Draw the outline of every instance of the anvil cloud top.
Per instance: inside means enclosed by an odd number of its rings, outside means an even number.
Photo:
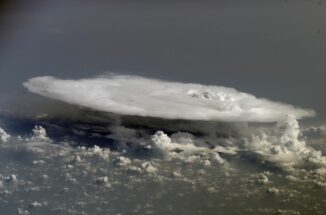
[[[314,115],[314,111],[294,107],[290,105],[259,98],[247,93],[240,92],[232,88],[217,86],[209,86],[198,84],[172,82],[135,76],[119,75],[111,75],[104,77],[99,77],[91,79],[71,80],[63,80],[48,76],[31,78],[23,85],[31,92],[53,99],[99,111],[116,113],[123,115],[131,115],[172,119],[201,120],[236,121],[267,122],[272,122],[282,120],[286,115],[290,115],[297,119]]]

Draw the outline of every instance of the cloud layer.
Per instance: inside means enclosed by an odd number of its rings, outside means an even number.
[[[115,75],[111,75],[106,77],[100,77],[91,79],[71,80],[63,80],[48,76],[31,78],[23,85],[31,92],[53,99],[87,108],[93,110],[126,115],[152,117],[171,119],[202,120],[231,121],[266,122],[280,121],[287,115],[291,115],[296,119],[300,119],[304,117],[310,117],[315,114],[313,110],[303,109],[286,104],[270,101],[266,99],[256,97],[247,93],[240,92],[232,88],[217,86],[209,86],[197,84],[172,82],[146,78],[137,76]]]
[[[208,214],[212,211],[226,211],[231,214],[237,214],[243,211],[248,214],[323,214],[326,210],[324,199],[326,188],[326,167],[325,158],[298,139],[299,128],[295,119],[289,118],[270,130],[265,131],[261,128],[257,128],[259,134],[254,135],[250,138],[246,136],[240,137],[197,136],[184,132],[169,134],[158,131],[149,136],[136,134],[141,131],[122,127],[111,128],[118,148],[111,148],[96,146],[76,146],[74,141],[84,141],[70,135],[58,142],[41,126],[36,126],[25,135],[8,135],[4,129],[0,129],[7,138],[5,142],[0,141],[0,213],[5,214],[51,214],[58,212],[64,214],[127,214],[131,211],[135,214],[168,214],[175,211],[179,214],[198,214],[191,205],[201,209],[202,214]],[[284,167],[299,167],[282,172],[263,163],[271,162]],[[252,154],[257,154],[258,160],[253,159]],[[227,152],[231,147],[236,150]],[[158,152],[165,157],[157,156]],[[49,131],[53,129],[48,125]]]
[[[131,211],[135,214],[168,214],[173,211],[179,214],[197,214],[195,208],[201,208],[201,213],[206,214],[212,211],[225,211],[230,214],[245,212],[259,214],[324,214],[326,208],[322,201],[326,190],[325,125],[300,128],[298,118],[314,115],[312,111],[262,99],[229,88],[169,82],[132,76],[111,76],[99,78],[79,80],[61,80],[50,77],[40,77],[31,79],[24,84],[29,90],[54,100],[40,98],[41,102],[32,99],[20,100],[21,107],[33,107],[31,115],[24,109],[22,115],[16,115],[15,111],[0,113],[0,214],[47,214],[51,213],[78,214],[127,214]]]

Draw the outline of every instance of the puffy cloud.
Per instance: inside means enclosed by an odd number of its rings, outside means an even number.
[[[145,161],[145,162],[141,164],[142,169],[147,173],[150,174],[155,174],[153,173],[157,172],[157,168],[154,166],[153,165],[151,162]]]
[[[33,131],[33,134],[32,139],[35,140],[49,140],[48,136],[47,135],[46,130],[41,126],[36,125],[32,131]]]
[[[10,135],[5,132],[5,130],[0,127],[0,142],[5,142],[3,143],[7,142],[10,137]]]
[[[8,183],[13,183],[14,184],[18,183],[18,180],[16,175],[13,174],[9,176],[3,178],[2,180]]]
[[[96,178],[95,183],[100,186],[107,187],[105,188],[110,188],[111,186],[111,184],[110,184],[108,176],[102,176],[104,177],[100,177]]]
[[[188,133],[183,133],[179,132],[171,135],[173,139],[172,139],[166,134],[162,131],[158,131],[153,135],[151,136],[151,140],[154,146],[153,148],[156,148],[160,150],[168,157],[178,159],[188,163],[198,163],[205,166],[210,166],[212,161],[222,165],[225,162],[223,158],[221,158],[217,150],[212,150],[206,145],[198,146],[198,142],[203,142],[197,139]]]
[[[46,97],[98,111],[108,112],[123,115],[128,115],[174,119],[199,120],[240,121],[269,122],[280,121],[286,114],[290,114],[297,119],[314,115],[314,111],[295,107],[290,105],[259,98],[247,93],[240,92],[232,88],[217,86],[209,86],[197,84],[172,82],[135,76],[112,75],[105,77],[100,77],[91,79],[73,80],[63,80],[48,76],[31,78],[23,84],[28,90]]]
[[[300,129],[301,131],[302,136],[308,139],[315,139],[313,140],[320,139],[326,139],[326,125],[322,125],[318,126],[313,126],[305,127]]]
[[[87,156],[94,157],[94,156],[103,160],[108,160],[109,158],[110,150],[108,149],[102,148],[96,145],[94,147],[87,149],[84,147],[80,147],[80,148],[82,151],[84,156]]]
[[[0,144],[0,152],[2,161],[11,157],[10,162],[2,162],[5,176],[0,176],[0,194],[9,196],[18,199],[17,203],[10,203],[13,209],[20,208],[23,215],[26,211],[43,213],[58,211],[58,206],[62,206],[62,213],[71,213],[74,209],[76,214],[83,214],[86,209],[92,210],[94,204],[99,202],[100,214],[118,211],[126,214],[134,208],[147,207],[148,203],[157,202],[153,209],[163,209],[158,207],[163,201],[171,205],[171,210],[165,213],[177,210],[180,206],[180,201],[171,200],[171,196],[178,196],[181,200],[194,198],[194,193],[202,193],[200,197],[209,203],[207,211],[216,210],[230,210],[234,208],[234,204],[241,202],[242,206],[253,201],[264,201],[269,202],[272,198],[276,198],[281,202],[287,202],[281,212],[272,207],[263,208],[259,206],[248,209],[249,213],[268,213],[300,214],[289,211],[304,203],[308,211],[300,209],[300,213],[324,214],[325,209],[321,196],[325,190],[326,168],[308,160],[317,160],[322,157],[308,155],[316,152],[305,144],[304,140],[300,139],[300,132],[297,120],[290,116],[282,121],[276,123],[274,127],[252,124],[240,126],[236,124],[230,124],[241,130],[241,135],[234,135],[229,133],[221,135],[221,126],[216,128],[216,132],[201,134],[183,131],[175,132],[166,131],[168,125],[162,123],[162,131],[141,127],[117,127],[109,126],[106,131],[112,134],[115,139],[115,144],[121,144],[120,140],[127,142],[132,141],[134,146],[151,145],[145,156],[123,149],[111,149],[97,146],[91,147],[72,147],[67,143],[76,146],[72,141],[83,141],[84,136],[79,139],[67,135],[64,142],[57,142],[54,137],[52,142],[45,139],[22,138],[18,139],[13,134],[9,144]],[[313,169],[301,166],[293,171],[276,171],[268,166],[257,166],[263,161],[268,161],[280,166],[307,164],[313,164],[318,167]],[[230,204],[226,207],[211,207],[219,196],[223,196],[220,204]],[[165,152],[169,159],[163,159],[155,156],[156,149]],[[38,126],[33,136],[44,136],[45,132]],[[258,162],[248,162],[253,154],[260,155]],[[272,147],[279,147],[289,154],[275,153]],[[90,124],[88,129],[105,133],[98,125],[93,128]],[[20,200],[22,194],[27,194],[31,197],[29,201]],[[196,127],[200,124],[189,121],[189,127]],[[53,193],[56,195],[41,197],[41,193]],[[140,129],[147,131],[148,135],[141,135]],[[71,206],[70,201],[77,202],[78,207]],[[283,159],[275,159],[286,157],[291,154],[291,160]],[[67,192],[72,195],[68,199],[59,197],[67,196]],[[313,200],[305,204],[307,197]],[[229,154],[228,148],[235,149]],[[55,133],[51,126],[51,136]],[[190,213],[194,210],[190,208],[186,213]],[[7,203],[5,197],[1,203]],[[146,213],[140,208],[139,213]],[[69,127],[71,123],[63,125]],[[110,142],[104,138],[103,142]],[[107,196],[109,190],[112,195]],[[17,158],[24,160],[18,162]],[[305,193],[304,197],[299,193]],[[312,212],[309,208],[315,208]],[[126,205],[131,207],[125,209]],[[60,130],[59,126],[54,127]],[[120,209],[120,205],[125,211]],[[246,154],[249,150],[250,155]],[[144,193],[149,195],[140,195]]]
[[[241,146],[247,150],[261,156],[263,160],[269,161],[286,168],[296,166],[310,165],[315,166],[326,166],[326,157],[322,156],[321,151],[314,150],[314,149],[306,145],[305,141],[299,138],[300,132],[298,121],[292,116],[289,116],[283,120],[278,122],[275,127],[268,131],[260,130],[255,134],[251,134],[251,137],[245,139],[245,143]]]

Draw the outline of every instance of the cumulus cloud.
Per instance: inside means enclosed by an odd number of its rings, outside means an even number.
[[[63,80],[48,76],[32,78],[25,82],[24,86],[31,92],[53,99],[98,111],[113,113],[124,115],[152,117],[171,119],[202,120],[235,121],[271,122],[278,121],[284,118],[287,113],[298,119],[313,116],[315,111],[311,110],[298,108],[290,105],[272,101],[262,98],[258,98],[250,94],[238,91],[232,88],[217,86],[209,86],[198,84],[171,82],[135,76],[115,75],[111,76],[77,80]]]
[[[5,132],[5,130],[0,127],[0,143],[3,142],[3,143],[7,142],[10,137],[10,135]]]
[[[41,140],[46,141],[44,140],[49,140],[49,139],[47,135],[46,130],[41,126],[36,125],[32,131],[33,131],[33,134],[32,139],[35,140]]]
[[[322,156],[321,150],[320,152],[306,145],[305,141],[299,138],[300,134],[300,128],[297,120],[293,116],[289,116],[283,120],[278,122],[275,127],[267,131],[261,130],[258,129],[256,133],[252,134],[249,138],[245,138],[245,142],[242,147],[263,157],[262,159],[268,161],[272,162],[278,165],[286,168],[296,166],[326,166],[326,157]]]
[[[86,147],[75,147],[74,141],[81,141],[89,135],[86,131],[80,139],[67,135],[64,142],[55,141],[53,127],[38,123],[25,137],[17,138],[13,133],[10,139],[10,144],[0,144],[0,156],[4,172],[0,173],[0,192],[5,198],[0,199],[0,204],[8,204],[7,197],[18,199],[16,203],[9,203],[18,207],[21,214],[35,212],[46,213],[58,211],[58,205],[62,206],[62,213],[71,213],[75,206],[70,210],[70,200],[78,205],[75,213],[82,214],[87,206],[92,209],[93,204],[86,206],[90,202],[101,202],[99,208],[110,208],[105,213],[110,214],[120,202],[126,198],[123,208],[133,203],[135,208],[146,207],[151,200],[148,196],[152,197],[153,202],[158,202],[166,196],[164,201],[171,200],[170,196],[178,196],[183,199],[189,199],[199,192],[203,194],[200,198],[208,196],[214,200],[223,195],[221,203],[226,203],[235,198],[230,204],[230,208],[234,208],[234,202],[249,201],[269,201],[274,198],[293,206],[285,208],[295,208],[308,198],[317,201],[314,214],[323,214],[325,208],[321,196],[325,190],[326,168],[325,158],[312,148],[308,147],[300,136],[299,124],[294,117],[289,116],[275,125],[249,124],[224,124],[225,132],[229,132],[228,125],[241,130],[241,135],[234,135],[230,132],[225,135],[221,130],[223,126],[216,127],[216,133],[209,132],[204,134],[183,131],[173,132],[166,131],[168,124],[162,124],[162,131],[144,127],[125,127],[121,125],[105,127],[105,132],[97,125],[88,127],[104,137],[113,138],[118,146],[124,142],[131,142],[136,147],[148,146],[148,156],[139,155],[139,150],[130,151],[126,148],[111,150],[105,147],[93,145]],[[260,166],[266,161],[282,167],[300,167],[289,171],[277,171],[269,166]],[[210,127],[193,121],[188,121],[188,128],[200,127],[205,130]],[[269,207],[264,211],[268,214],[277,213],[274,209]],[[164,153],[167,159],[155,155],[157,150]],[[73,195],[67,204],[67,198],[57,198],[66,196],[67,192]],[[31,197],[28,201],[23,200],[22,193],[26,193]],[[251,162],[252,155],[257,155],[258,162]],[[180,207],[179,202],[172,206],[173,211]],[[289,209],[278,213],[293,214]],[[46,135],[48,127],[51,139]],[[159,192],[153,189],[153,185],[159,188]],[[303,198],[299,193],[306,193]],[[63,127],[72,125],[64,123]],[[107,137],[106,132],[113,133]],[[162,190],[162,185],[168,189]],[[59,123],[55,128],[60,129]],[[49,196],[48,192],[56,195]],[[257,211],[262,212],[260,206]],[[105,210],[97,212],[103,214]],[[208,129],[213,130],[214,125]],[[256,213],[252,208],[250,212]],[[108,196],[108,191],[113,194]],[[40,197],[41,192],[45,195]]]

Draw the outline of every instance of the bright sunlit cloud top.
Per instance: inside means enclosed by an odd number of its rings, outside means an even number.
[[[286,115],[290,115],[297,119],[313,116],[315,111],[295,107],[291,105],[271,101],[261,98],[257,98],[251,94],[240,92],[232,88],[217,86],[209,86],[198,84],[172,82],[135,76],[117,75],[111,75],[107,77],[101,77],[89,79],[73,80],[63,80],[48,76],[32,78],[23,84],[29,91],[49,98],[84,107],[97,111],[110,112],[123,115],[131,115],[163,118],[170,119],[204,120],[235,121],[272,122],[282,120]]]

